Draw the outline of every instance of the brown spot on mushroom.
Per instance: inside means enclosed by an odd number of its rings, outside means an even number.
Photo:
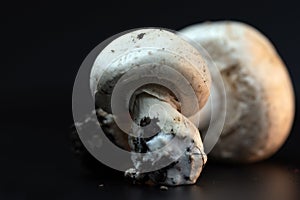
[[[176,122],[180,122],[181,121],[180,117],[175,117],[174,120]]]

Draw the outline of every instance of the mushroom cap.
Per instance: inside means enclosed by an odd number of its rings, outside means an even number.
[[[111,102],[112,92],[119,79],[128,72],[131,73],[138,69],[142,69],[143,66],[148,66],[146,73],[138,74],[137,80],[146,79],[152,72],[155,73],[155,69],[159,68],[162,77],[158,77],[158,82],[162,79],[175,83],[179,79],[176,75],[171,73],[168,67],[170,67],[183,76],[194,91],[189,93],[180,87],[180,84],[175,85],[171,90],[176,96],[186,109],[184,115],[189,116],[195,114],[206,102],[209,96],[210,76],[208,69],[205,62],[197,49],[179,36],[174,33],[167,30],[155,28],[146,28],[130,31],[125,33],[108,44],[101,52],[96,59],[92,68],[90,76],[90,85],[92,93],[96,95],[96,104],[107,112],[111,113]]]
[[[276,152],[282,145],[288,136],[293,122],[294,114],[294,96],[293,89],[287,69],[270,41],[261,33],[254,28],[241,22],[225,21],[208,22],[187,27],[180,31],[184,35],[201,45],[206,49],[219,69],[224,81],[226,93],[226,116],[224,128],[216,145],[210,154],[214,158],[219,161],[240,162],[252,162],[261,160],[267,158]],[[205,113],[202,112],[203,120],[209,121],[210,116],[207,111],[211,105],[208,103],[205,107]],[[218,99],[211,99],[212,106],[218,106]]]

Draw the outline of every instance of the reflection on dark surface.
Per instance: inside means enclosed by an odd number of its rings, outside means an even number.
[[[274,200],[281,199],[287,200],[292,199],[299,199],[299,183],[300,179],[298,169],[295,167],[268,162],[255,164],[238,166],[226,165],[219,165],[215,164],[206,166],[206,167],[196,185],[175,187],[169,187],[168,191],[162,191],[157,187],[142,186],[129,184],[124,182],[122,185],[115,185],[116,183],[111,182],[104,187],[99,189],[99,197],[102,195],[118,199],[122,197],[126,199],[205,199],[261,199],[266,200],[270,199]]]
[[[79,165],[79,160],[71,156],[71,152],[65,149],[66,145],[61,140],[61,144],[43,151],[43,156],[35,156],[36,149],[42,149],[46,142],[48,148],[51,144],[60,144],[51,138],[51,133],[56,131],[50,129],[49,134],[46,135],[45,143],[39,143],[29,146],[23,146],[26,151],[26,156],[21,157],[17,160],[12,159],[12,156],[1,157],[2,172],[5,172],[0,177],[0,200],[5,199],[65,199],[80,200],[84,199],[93,200],[111,199],[150,200],[187,200],[191,199],[204,200],[226,199],[235,200],[261,199],[264,200],[285,200],[300,199],[299,191],[300,181],[300,165],[296,150],[294,154],[284,154],[280,159],[282,163],[269,160],[269,161],[248,165],[226,165],[216,164],[209,161],[205,167],[196,185],[188,186],[171,187],[166,191],[162,191],[158,187],[139,185],[133,185],[123,178],[123,173],[115,171],[100,164],[94,160],[88,164],[95,167],[86,169]],[[15,145],[22,145],[24,140],[19,138],[14,141]],[[16,158],[19,154],[19,151],[15,151]],[[42,128],[37,131],[41,132],[46,129]],[[26,137],[29,135],[24,134],[19,137]],[[3,134],[2,138],[9,136]],[[11,164],[6,167],[5,163]],[[287,158],[290,155],[293,159]],[[99,187],[100,183],[104,185]],[[282,159],[286,159],[283,163]],[[276,160],[279,160],[277,155]]]
[[[233,199],[296,199],[298,182],[296,183],[297,177],[299,180],[299,175],[293,173],[288,167],[272,163],[259,163],[259,164],[244,166],[214,166],[208,167],[206,174],[198,181],[198,185],[194,186],[197,190],[200,185],[200,192],[205,199],[219,199],[222,197],[229,197]],[[195,191],[190,192],[192,199],[196,198]]]

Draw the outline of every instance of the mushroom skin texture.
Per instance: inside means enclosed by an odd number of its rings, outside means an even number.
[[[224,127],[220,137],[210,154],[211,158],[218,161],[244,163],[259,161],[267,158],[274,154],[282,145],[288,136],[293,122],[294,114],[294,96],[292,84],[286,67],[271,43],[264,35],[252,27],[241,22],[227,21],[221,21],[217,22],[208,22],[187,27],[180,31],[185,36],[199,44],[205,48],[220,71],[224,82],[226,94],[226,117]],[[208,126],[210,118],[210,106],[220,106],[218,102],[219,98],[210,99],[202,111],[200,111],[202,125],[198,129],[205,130]]]
[[[104,125],[103,130],[118,146],[139,154],[132,154],[132,160],[134,167],[126,171],[125,175],[135,182],[151,184],[176,185],[192,184],[196,182],[207,159],[198,128],[188,119],[204,106],[209,96],[210,75],[205,62],[197,49],[179,36],[169,31],[161,29],[150,28],[136,30],[125,34],[117,38],[107,45],[97,57],[91,70],[90,81],[91,90],[95,97],[95,102],[98,109],[100,124]],[[170,90],[158,84],[148,84],[135,91],[129,106],[130,116],[134,122],[131,127],[129,136],[116,126],[115,119],[119,116],[114,116],[111,106],[112,94],[114,89],[121,77],[130,74],[131,70],[138,70],[144,66],[150,66],[151,70],[146,71],[146,76],[139,75],[132,75],[137,80],[147,78],[147,74],[155,73],[155,70],[160,70],[158,74],[164,74],[168,77],[158,77],[159,79],[178,80],[177,76],[170,71],[168,67],[173,69],[188,81],[188,86],[193,88],[193,94],[175,87]],[[144,165],[155,165],[168,159],[171,163],[154,171],[143,172]],[[184,104],[188,104],[185,108],[184,114],[180,112],[184,108]],[[143,137],[146,135],[153,135],[150,137]],[[162,116],[162,112],[167,113]]]

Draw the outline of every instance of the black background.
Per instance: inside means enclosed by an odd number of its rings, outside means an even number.
[[[188,25],[200,22],[227,19],[242,21],[254,26],[266,35],[273,43],[287,66],[294,84],[297,103],[300,92],[300,61],[299,57],[300,13],[296,3],[285,1],[217,1],[160,1],[156,0],[146,1],[141,0],[134,2],[118,1],[90,3],[83,1],[58,3],[48,2],[12,2],[8,5],[2,6],[1,29],[1,96],[0,185],[0,199],[32,199],[36,198],[49,199],[104,199],[109,198],[156,199],[209,198],[229,198],[261,197],[265,199],[272,196],[282,199],[276,192],[283,195],[288,194],[297,195],[299,186],[300,151],[299,112],[297,107],[293,129],[285,145],[269,160],[261,163],[244,166],[227,166],[215,164],[208,164],[197,184],[193,186],[172,188],[164,192],[155,187],[133,186],[126,182],[119,173],[102,166],[97,174],[90,173],[80,166],[79,162],[71,152],[68,133],[73,122],[71,106],[72,87],[78,69],[84,58],[95,46],[108,37],[131,28],[154,26],[178,30]],[[277,181],[284,186],[274,185]],[[267,193],[259,193],[262,189]],[[103,187],[97,186],[104,183]]]

